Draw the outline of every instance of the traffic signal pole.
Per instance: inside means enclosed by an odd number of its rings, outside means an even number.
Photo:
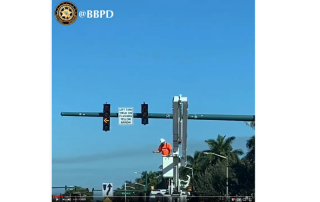
[[[61,112],[61,116],[86,117],[103,117],[103,131],[110,131],[110,118],[115,117],[119,117],[119,125],[132,125],[133,118],[141,118],[141,124],[145,125],[149,124],[149,119],[171,119],[173,122],[173,149],[172,156],[163,157],[163,166],[162,164],[163,176],[166,178],[170,178],[168,188],[171,199],[179,198],[181,202],[186,202],[186,197],[180,190],[179,168],[182,166],[186,166],[187,160],[187,131],[188,129],[187,124],[188,120],[208,120],[229,121],[255,122],[255,115],[235,115],[213,114],[188,114],[188,97],[174,96],[172,102],[172,113],[148,113],[148,104],[145,103],[141,104],[141,113],[134,113],[133,108],[118,108],[118,113],[111,113],[111,105],[107,103],[103,104],[103,112]],[[179,150],[180,144],[182,147],[182,157]],[[147,182],[147,172],[146,174],[146,184]],[[168,169],[173,171],[168,172]],[[147,183],[146,188],[147,190]]]
[[[230,121],[255,121],[255,115],[233,115],[213,114],[189,114],[187,119],[194,120],[211,120]],[[103,112],[61,112],[61,116],[68,116],[87,117],[104,117]],[[173,119],[173,114],[165,113],[148,113],[148,118],[159,119]],[[134,118],[142,118],[142,113],[135,113],[133,114]],[[118,113],[110,113],[110,117],[118,117]]]

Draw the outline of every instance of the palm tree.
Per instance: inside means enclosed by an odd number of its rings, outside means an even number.
[[[236,174],[233,169],[233,166],[239,162],[240,162],[239,156],[243,155],[243,151],[239,149],[233,149],[232,144],[236,138],[235,136],[229,137],[223,136],[219,134],[217,139],[211,139],[204,141],[209,145],[209,150],[203,152],[210,152],[218,154],[227,157],[228,161],[217,156],[213,155],[207,155],[207,162],[206,167],[211,167],[210,173],[212,173],[211,179],[215,182],[213,187],[216,192],[223,193],[225,192],[226,168],[229,168],[228,174],[229,180],[228,179],[229,185],[229,191],[233,192],[233,188],[240,182],[237,181]]]
[[[255,161],[255,136],[253,136],[248,140],[247,141],[246,146],[248,150],[248,151],[245,158],[250,162],[254,163]]]
[[[245,122],[245,124],[249,126],[254,129],[255,129],[255,121],[250,121],[252,122]]]
[[[246,155],[243,159],[243,166],[242,164],[243,169],[242,172],[239,172],[241,176],[241,177],[239,175],[239,178],[244,177],[246,179],[242,179],[242,184],[246,186],[244,187],[251,193],[253,192],[254,194],[255,184],[255,135],[254,135],[248,140],[247,141],[246,146],[248,150],[247,154]],[[249,123],[245,123],[253,129],[255,130],[255,122],[251,122]]]
[[[233,149],[232,144],[236,138],[234,136],[226,138],[226,136],[221,136],[219,133],[218,136],[216,140],[214,139],[209,139],[204,141],[209,145],[209,150],[205,150],[204,152],[211,152],[225,156],[229,158],[229,162],[234,161],[239,161],[239,156],[243,155],[243,151],[239,149]],[[217,159],[215,160],[220,159],[218,156],[218,158],[215,156],[210,156],[210,160]]]
[[[253,162],[254,164],[255,158],[255,135],[253,136],[247,141],[246,146],[248,150],[247,155],[246,153],[245,159],[252,163]],[[248,126],[255,130],[255,121],[251,122],[245,122]]]
[[[162,171],[157,171],[155,172],[151,171],[147,173],[146,171],[142,172],[141,173],[141,177],[135,179],[135,183],[137,183],[145,185],[146,173],[147,175],[148,188],[150,188],[150,186],[155,186],[161,183],[162,177]]]
[[[242,161],[234,166],[235,171],[237,174],[237,178],[239,182],[237,186],[239,194],[241,191],[243,195],[248,195],[254,193],[255,183],[255,136],[253,136],[248,140],[247,141],[246,146],[248,150],[248,151],[245,157],[240,160]]]

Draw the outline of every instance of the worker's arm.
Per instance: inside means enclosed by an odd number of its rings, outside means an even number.
[[[160,145],[157,151],[153,151],[153,153],[158,153],[162,152],[162,149]]]

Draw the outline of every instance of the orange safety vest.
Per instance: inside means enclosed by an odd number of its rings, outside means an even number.
[[[162,152],[162,156],[163,155],[167,156],[170,155],[172,148],[172,147],[169,143],[165,143],[162,147],[161,144],[158,149],[159,152]]]

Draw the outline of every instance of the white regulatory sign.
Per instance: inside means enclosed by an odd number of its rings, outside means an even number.
[[[102,186],[102,196],[104,197],[113,196],[113,183],[103,183]]]
[[[133,118],[134,120],[133,115],[133,107],[129,108],[120,107],[122,108],[118,108],[118,121],[119,125],[133,125]]]

